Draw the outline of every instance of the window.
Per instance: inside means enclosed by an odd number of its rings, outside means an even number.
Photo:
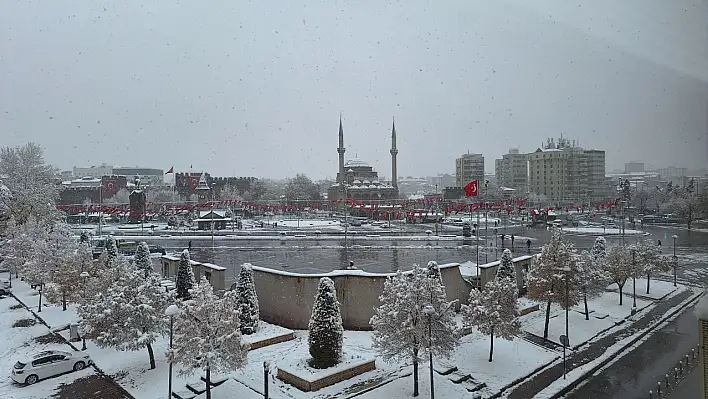
[[[51,362],[51,356],[47,356],[47,357],[40,358],[32,362],[32,366],[35,367],[37,367],[45,365]]]

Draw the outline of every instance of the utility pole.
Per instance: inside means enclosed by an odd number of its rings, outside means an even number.
[[[487,245],[488,241],[488,211],[487,190],[489,181],[485,179],[485,189],[484,196],[485,200],[484,204],[485,208],[485,263],[488,263],[488,249]]]

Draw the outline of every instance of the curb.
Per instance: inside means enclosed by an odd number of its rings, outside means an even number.
[[[49,329],[49,333],[55,335],[59,337],[75,351],[80,352],[74,345],[60,334],[54,332],[52,328],[36,313],[31,309],[21,300],[12,293],[10,295],[35,317],[38,321]],[[97,373],[101,376],[106,377],[107,380],[115,386],[118,390],[122,392],[125,397],[129,399],[137,399],[111,377],[103,372],[103,370],[98,367],[95,362],[92,362],[92,366]]]
[[[670,313],[666,314],[652,326],[647,329],[644,333],[636,337],[621,348],[612,356],[602,361],[588,370],[557,392],[549,397],[551,399],[560,399],[582,383],[586,381],[589,376],[595,373],[605,366],[611,361],[618,357],[617,355],[622,353],[658,328],[662,324],[677,314],[682,312],[699,298],[703,296],[705,292],[701,292],[688,298],[683,304],[679,304],[680,307]]]

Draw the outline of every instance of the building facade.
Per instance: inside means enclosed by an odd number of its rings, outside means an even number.
[[[645,171],[645,167],[644,163],[635,161],[631,162],[625,163],[625,168],[624,173],[641,173]]]
[[[339,131],[339,145],[337,149],[339,169],[336,178],[336,182],[327,189],[327,200],[351,199],[365,201],[373,201],[393,199],[398,198],[399,194],[398,190],[397,167],[396,157],[398,153],[396,146],[396,138],[395,121],[393,125],[391,136],[392,175],[390,184],[380,181],[378,174],[371,165],[360,159],[352,159],[345,161],[344,156],[345,152],[343,126],[340,118]]]
[[[113,175],[113,166],[104,164],[99,166],[83,167],[73,167],[73,177],[76,178],[90,177],[99,179],[103,176],[108,175]]]
[[[126,176],[129,179],[139,176],[141,180],[141,184],[149,186],[159,186],[164,184],[164,171],[160,169],[133,167],[113,167],[113,174]]]
[[[501,159],[495,159],[495,173],[498,185],[502,187],[511,188],[517,190],[517,192],[526,193],[528,190],[528,164],[527,155],[519,153],[519,149],[510,149],[508,154],[504,154]]]
[[[463,187],[472,181],[478,180],[481,185],[485,181],[484,162],[484,156],[481,154],[467,154],[463,154],[463,155],[455,160],[456,180],[456,186]]]
[[[606,183],[605,170],[605,152],[601,150],[587,150],[577,146],[569,140],[562,137],[556,142],[552,139],[548,139],[547,143],[533,153],[527,154],[528,160],[528,176],[529,192],[548,197],[551,201],[558,204],[569,203],[584,203],[588,201],[605,200],[611,193]]]

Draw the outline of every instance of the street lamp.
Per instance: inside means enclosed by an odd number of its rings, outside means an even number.
[[[432,343],[432,317],[435,312],[434,306],[430,305],[426,305],[422,310],[423,314],[427,316],[428,320],[428,331],[429,335],[428,340],[429,362],[430,382],[430,394],[431,399],[435,398],[434,392],[433,371],[433,366]]]
[[[170,318],[169,347],[171,351],[173,347],[173,324],[174,316],[178,314],[181,310],[174,304],[172,304],[167,307],[164,314]],[[172,397],[172,372],[173,364],[172,359],[170,356],[169,366],[168,399]]]
[[[86,293],[86,283],[89,276],[90,276],[88,272],[84,271],[82,271],[79,276],[82,280],[83,288],[83,292],[82,296],[84,300],[85,299]],[[87,349],[86,344],[86,340],[84,334],[82,334],[82,350],[86,350]]]
[[[566,379],[567,372],[566,353],[566,348],[569,347],[569,284],[569,273],[573,270],[568,266],[566,266],[561,268],[557,268],[564,273],[565,287],[565,335],[560,337],[561,344],[563,345],[563,378]]]
[[[676,252],[676,240],[679,236],[675,234],[672,236],[673,240],[673,254],[674,268],[673,266],[674,272],[674,287],[678,286],[677,285],[677,268],[678,264]]]

